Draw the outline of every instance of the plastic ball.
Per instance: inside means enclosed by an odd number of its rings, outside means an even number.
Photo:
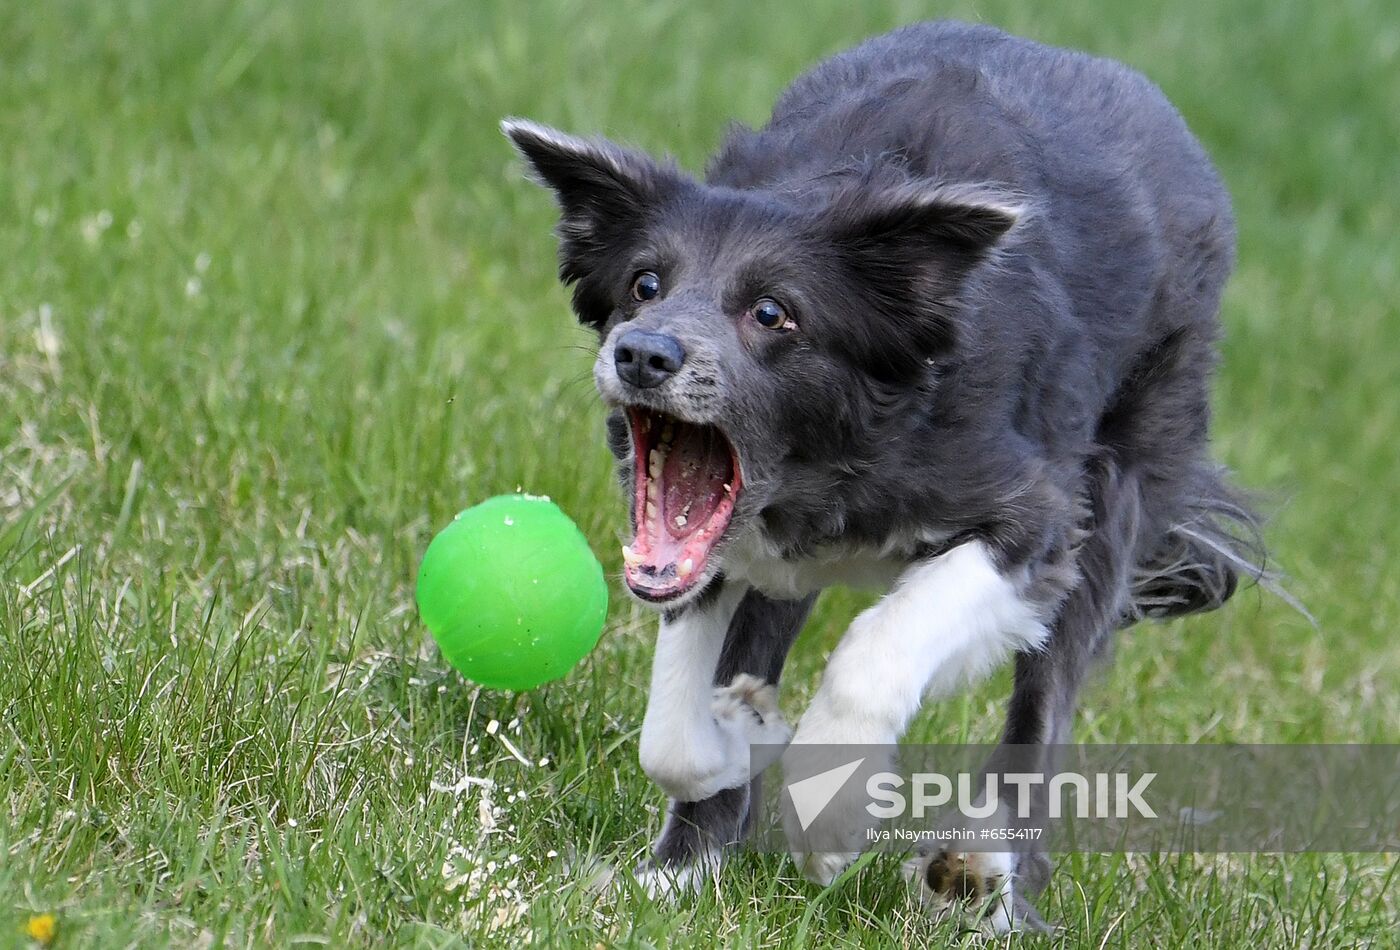
[[[445,657],[465,677],[484,686],[519,691],[562,677],[597,644],[606,618],[608,596],[602,568],[577,526],[549,498],[519,494],[497,496],[463,511],[433,539],[423,557],[417,580],[417,599],[420,615]]]

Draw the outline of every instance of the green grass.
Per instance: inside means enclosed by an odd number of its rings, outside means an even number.
[[[425,945],[716,945],[920,945],[975,940],[922,919],[886,858],[819,903],[778,855],[741,857],[717,889],[671,910],[635,898],[595,905],[581,884],[587,860],[628,864],[645,850],[660,801],[635,762],[652,623],[618,593],[602,646],[565,681],[519,697],[471,689],[426,646],[411,603],[415,562],[434,529],[470,501],[521,486],[553,496],[576,517],[615,576],[621,514],[588,377],[590,339],[572,324],[554,274],[551,201],[524,181],[495,123],[514,113],[667,151],[697,169],[731,117],[759,123],[779,90],[805,66],[861,37],[937,11],[1120,57],[1162,83],[1217,159],[1238,201],[1242,254],[1228,297],[1217,428],[1219,455],[1279,502],[1271,543],[1321,629],[1255,591],[1209,617],[1133,630],[1084,703],[1082,741],[1400,742],[1400,483],[1394,455],[1400,428],[1400,83],[1400,20],[1389,0],[1202,0],[800,4],[408,2],[55,2],[0,5],[0,725],[0,945],[18,945],[29,913],[55,911],[63,946]],[[1400,909],[1393,856],[1177,857],[1068,855],[1041,906],[1071,946],[1393,945]],[[921,717],[916,740],[992,739],[1008,687],[1006,675]],[[785,700],[797,709],[859,597],[830,592],[798,647]]]

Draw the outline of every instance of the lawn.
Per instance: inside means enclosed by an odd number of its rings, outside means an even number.
[[[1076,738],[1090,742],[1400,742],[1400,166],[1400,16],[1391,0],[1200,0],[797,4],[412,2],[52,2],[0,4],[0,662],[0,946],[21,945],[30,914],[55,913],[59,946],[456,945],[938,945],[979,939],[923,918],[886,858],[822,902],[779,855],[744,855],[715,888],[674,908],[631,897],[596,903],[585,884],[595,862],[629,865],[645,851],[662,803],[635,761],[654,620],[615,591],[602,645],[564,681],[520,696],[473,689],[428,647],[411,599],[416,561],[434,530],[469,502],[519,486],[552,496],[577,519],[615,580],[622,511],[588,374],[591,338],[573,325],[555,271],[550,197],[527,183],[495,124],[506,113],[615,136],[699,168],[731,118],[760,123],[778,92],[808,64],[865,36],[928,15],[960,16],[1125,59],[1163,85],[1218,161],[1238,203],[1241,261],[1227,297],[1216,429],[1218,454],[1270,500],[1272,550],[1318,627],[1275,598],[1249,590],[1218,614],[1130,631],[1086,699]],[[1394,946],[1400,899],[1394,856],[1070,856],[1039,903],[1066,946]],[[1005,675],[920,717],[915,740],[992,740],[1009,686]],[[797,649],[783,702],[797,710],[861,596],[828,592]]]

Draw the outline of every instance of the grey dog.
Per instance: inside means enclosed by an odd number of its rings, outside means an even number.
[[[1142,619],[1215,609],[1260,568],[1256,521],[1208,457],[1209,392],[1222,290],[1233,263],[1234,229],[1228,195],[1203,150],[1165,96],[1144,77],[1115,62],[1041,45],[987,27],[937,21],[897,30],[823,62],[787,89],[762,130],[734,129],[699,181],[676,167],[606,141],[574,137],[527,121],[507,120],[502,128],[560,204],[560,267],[579,319],[600,337],[595,370],[635,536],[623,549],[625,582],[635,596],[662,609],[640,751],[643,770],[671,796],[667,822],[639,877],[658,892],[703,880],[747,830],[759,769],[749,758],[751,743],[894,745],[921,705],[1012,659],[1016,673],[1001,742],[1032,751],[1069,740],[1077,692],[1116,631]],[[1038,852],[941,853],[919,855],[913,873],[932,904],[974,906],[997,929],[1043,925],[1025,895],[1044,885],[1051,864]],[[777,709],[776,688],[786,655],[820,589],[833,584],[873,585],[886,593],[848,627],[794,732]],[[796,823],[786,824],[791,854],[806,877],[828,883],[857,856],[868,819],[840,798],[828,810],[850,830],[848,846],[819,849]]]

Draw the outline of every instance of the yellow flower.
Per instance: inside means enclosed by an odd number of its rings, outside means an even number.
[[[55,915],[48,913],[31,916],[26,924],[26,932],[28,936],[40,944],[46,946],[54,940],[57,932],[57,921]]]

